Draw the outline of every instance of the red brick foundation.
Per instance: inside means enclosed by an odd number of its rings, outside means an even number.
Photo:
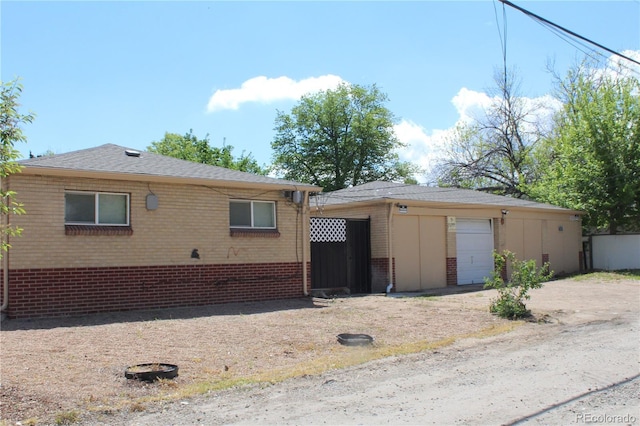
[[[389,259],[385,257],[386,258],[371,258],[371,269],[372,293],[380,293],[386,292],[386,288],[389,283]],[[393,259],[393,265],[392,280],[394,284],[396,282],[395,271],[395,259]],[[395,285],[391,290],[395,293]]]
[[[447,286],[457,286],[457,257],[446,258],[446,274]]]
[[[584,253],[583,251],[579,251],[578,255],[579,257],[579,271],[582,272],[586,270],[585,264],[584,261]]]
[[[302,265],[298,263],[267,263],[263,264],[204,265],[91,268],[24,269],[9,271],[9,303],[7,314],[9,318],[25,318],[79,315],[103,312],[193,306],[224,303],[269,300],[302,297]]]

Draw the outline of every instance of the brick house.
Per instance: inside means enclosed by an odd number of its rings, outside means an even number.
[[[356,288],[363,292],[385,292],[390,283],[393,291],[404,292],[471,284],[481,284],[493,269],[493,251],[511,250],[521,259],[534,259],[539,266],[548,261],[553,271],[558,274],[577,273],[582,267],[582,244],[580,212],[551,205],[464,189],[428,187],[387,182],[372,182],[361,185],[311,197],[310,203],[312,222],[325,219],[328,226],[336,227],[338,218],[346,224],[346,230],[341,235],[347,259],[358,259],[360,255],[351,248],[365,245],[369,247],[367,264],[362,268],[363,261],[344,264],[345,273],[338,277],[336,256],[331,257],[331,250],[340,249],[337,239],[311,240],[312,265],[312,290],[322,286],[324,269],[316,270],[318,261],[327,252],[333,263],[331,282],[334,287]],[[364,220],[370,240],[351,241],[350,224],[356,230]],[[352,270],[359,270],[358,278],[351,274]]]
[[[22,160],[23,171],[6,179],[1,184],[17,193],[16,199],[24,205],[27,214],[10,217],[12,225],[23,228],[22,236],[10,239],[11,249],[3,258],[3,313],[11,318],[74,315],[112,311],[173,307],[299,297],[308,293],[308,194],[322,189],[315,186],[211,166],[107,144],[93,148],[57,155]]]

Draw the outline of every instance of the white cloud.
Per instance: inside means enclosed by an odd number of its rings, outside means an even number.
[[[446,154],[446,148],[455,131],[456,126],[470,123],[484,116],[485,112],[499,98],[494,98],[483,92],[474,91],[463,87],[451,100],[458,113],[458,119],[449,128],[428,130],[419,124],[408,120],[403,120],[393,128],[399,140],[408,146],[399,151],[400,158],[405,161],[409,161],[421,167],[426,175],[415,177],[421,183],[429,183],[433,176],[429,176],[434,170],[435,166],[443,160]],[[525,111],[535,111],[528,121],[539,125],[550,124],[553,114],[562,107],[562,103],[548,94],[537,98],[522,97],[523,107]]]
[[[394,131],[399,140],[407,146],[399,151],[400,160],[408,161],[419,166],[425,172],[420,175],[415,176],[419,183],[428,183],[426,174],[429,174],[442,158],[444,154],[447,140],[453,131],[453,128],[444,130],[434,130],[430,132],[422,126],[409,120],[402,120],[400,123],[394,126]]]
[[[210,97],[207,107],[207,112],[213,112],[226,109],[237,110],[241,104],[249,102],[266,103],[282,100],[296,100],[305,94],[336,88],[340,83],[345,82],[338,76],[329,74],[322,76],[309,78],[297,81],[285,76],[274,78],[268,78],[264,76],[260,76],[244,81],[239,89],[218,90]]]
[[[625,50],[620,53],[636,61],[640,61],[640,50]],[[613,57],[612,55],[612,58],[618,58],[623,61],[623,58],[619,58],[618,56]],[[632,63],[636,69],[640,66]],[[627,63],[629,62],[628,60]]]
[[[640,65],[616,55],[611,55],[608,59],[605,72],[614,77],[619,74],[623,77],[628,78],[632,77],[637,79],[640,72]],[[640,61],[640,50],[626,50],[621,52],[623,55],[636,61]]]
[[[435,167],[444,159],[449,141],[453,136],[457,125],[470,123],[482,116],[486,108],[490,107],[494,99],[485,93],[471,90],[464,87],[450,100],[458,112],[458,118],[449,128],[428,130],[419,124],[408,120],[403,120],[394,127],[395,135],[407,146],[399,151],[399,155],[402,160],[411,162],[419,166],[424,171],[422,175],[415,176],[419,183],[425,184],[430,182]]]
[[[479,118],[484,114],[485,109],[489,108],[495,100],[485,93],[471,90],[464,87],[452,98],[451,102],[459,113],[459,122],[463,122],[467,123]]]
[[[475,119],[482,121],[487,111],[491,109],[492,105],[498,104],[501,100],[498,96],[490,97],[487,93],[474,91],[463,87],[452,99],[452,103],[457,109],[459,116],[456,124],[472,123]],[[534,98],[528,97],[520,97],[519,99],[521,110],[527,113],[527,119],[525,123],[531,125],[530,131],[533,131],[533,127],[538,126],[547,127],[551,122],[553,115],[562,108],[562,104],[559,100],[548,94]]]

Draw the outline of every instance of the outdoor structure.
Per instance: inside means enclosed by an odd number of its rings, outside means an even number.
[[[591,252],[589,263],[592,269],[599,270],[625,270],[640,269],[640,234],[627,234],[609,235],[597,234],[589,237]]]
[[[23,228],[22,236],[10,238],[11,249],[3,258],[2,312],[12,318],[72,315],[112,311],[202,305],[220,303],[301,297],[308,292],[309,236],[308,194],[322,189],[314,186],[205,165],[108,144],[89,149],[51,156],[44,156],[21,161],[23,171],[4,180],[1,185],[17,193],[17,200],[23,204],[27,214],[10,217],[11,224]]]
[[[521,259],[534,259],[539,266],[548,261],[555,274],[578,272],[582,268],[581,212],[540,203],[464,189],[429,187],[386,182],[372,182],[358,186],[315,196],[310,199],[312,228],[322,228],[311,235],[312,289],[327,287],[327,281],[333,283],[333,287],[346,287],[360,292],[415,291],[459,285],[483,283],[493,269],[493,251],[511,250]],[[334,259],[331,279],[323,279],[324,269],[318,267],[317,259],[333,258],[336,250],[344,254],[342,269]],[[362,267],[363,261],[355,248],[369,248],[368,264]],[[369,234],[349,231],[352,226],[361,227],[363,221],[370,230]],[[354,278],[353,270],[364,271]],[[338,270],[344,271],[340,277],[336,275]]]

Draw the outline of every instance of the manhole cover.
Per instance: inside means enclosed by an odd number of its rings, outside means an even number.
[[[125,377],[128,379],[136,379],[149,382],[161,379],[172,379],[178,375],[178,367],[177,365],[161,363],[148,363],[144,364],[140,364],[129,367],[125,370]]]
[[[364,334],[354,334],[345,333],[337,335],[338,342],[343,345],[350,346],[364,346],[369,345],[375,340],[371,336]]]

